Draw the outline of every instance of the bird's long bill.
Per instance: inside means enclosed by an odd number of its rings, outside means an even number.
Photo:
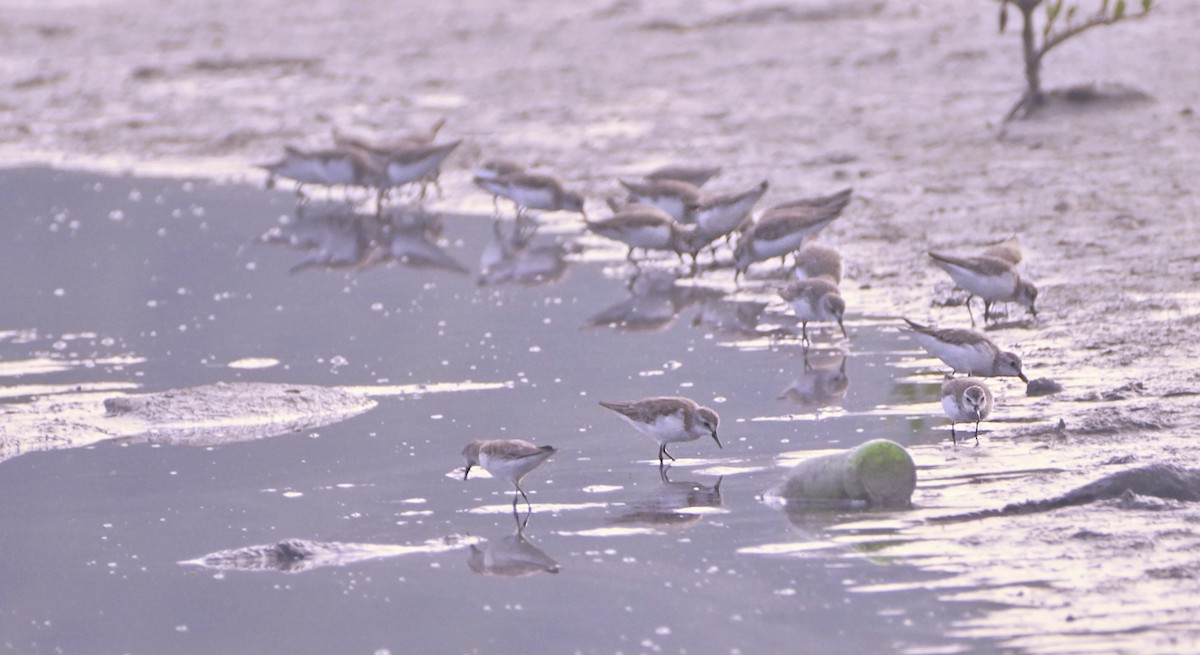
[[[841,319],[839,319],[838,322],[839,328],[841,329],[844,338],[848,338],[848,334]]]
[[[718,438],[717,432],[715,430],[711,433],[714,439],[719,448],[724,448]]]
[[[1028,384],[1029,382],[1028,378],[1026,376],[1023,372],[1019,372],[1018,376],[1024,383]]]
[[[469,472],[472,467],[473,466],[469,464],[465,466],[464,475],[463,479],[464,481],[468,479]]]

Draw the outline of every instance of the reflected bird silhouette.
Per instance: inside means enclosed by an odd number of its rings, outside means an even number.
[[[671,481],[668,474],[671,467],[667,465],[659,468],[661,484],[652,490],[644,497],[629,503],[629,510],[613,520],[612,524],[646,524],[660,526],[683,526],[695,524],[703,517],[703,512],[688,510],[703,509],[717,509],[722,507],[721,484],[724,477],[719,477],[712,486],[689,480]]]
[[[533,238],[537,225],[523,216],[516,220],[511,234],[505,234],[499,221],[493,223],[494,238],[483,250],[480,257],[480,274],[477,280],[478,285],[512,283],[531,285],[553,282],[562,278],[568,267],[566,257],[569,251],[566,245],[556,241],[533,246]]]
[[[519,523],[516,532],[496,540],[488,540],[482,548],[475,545],[469,546],[468,565],[473,572],[488,576],[505,577],[523,577],[543,572],[554,574],[558,573],[560,569],[558,562],[528,540],[523,533],[524,526]]]
[[[625,332],[649,332],[660,331],[672,325],[679,315],[695,298],[696,292],[694,288],[677,285],[675,276],[665,271],[650,271],[633,279],[629,292],[629,297],[591,316],[584,324],[583,328],[610,327]]]
[[[845,372],[846,360],[844,353],[837,351],[834,355],[818,365],[810,362],[810,356],[804,356],[804,372],[779,394],[779,398],[788,400],[798,405],[816,408],[842,405],[849,386],[849,379]]]
[[[705,326],[724,332],[739,335],[753,336],[758,334],[758,324],[767,306],[765,302],[746,300],[737,300],[720,297],[703,299],[692,323],[694,327]]]

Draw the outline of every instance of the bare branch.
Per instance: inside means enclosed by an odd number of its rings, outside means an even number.
[[[1039,59],[1055,47],[1073,36],[1097,26],[1113,24],[1120,21],[1143,18],[1147,16],[1148,12],[1144,11],[1138,14],[1126,15],[1119,18],[1106,16],[1102,14],[1095,16],[1080,24],[1049,36],[1043,43],[1038,54]]]

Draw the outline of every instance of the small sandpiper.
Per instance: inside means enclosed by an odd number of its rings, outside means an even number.
[[[675,460],[665,449],[668,443],[692,441],[709,434],[721,448],[717,433],[719,418],[717,413],[710,408],[701,406],[691,399],[680,397],[653,397],[633,402],[621,403],[600,401],[600,405],[617,413],[640,432],[655,439],[659,444],[659,456],[660,466],[664,465],[664,456]]]
[[[781,203],[774,205],[767,211],[776,210],[782,210],[800,208],[814,208],[835,206],[842,210],[849,202],[853,192],[853,188],[847,188],[831,194],[822,196],[809,197]]]
[[[965,378],[950,378],[943,383],[941,389],[941,403],[946,414],[952,422],[952,443],[957,444],[955,425],[958,422],[975,422],[975,440],[978,445],[979,422],[990,415],[993,405],[993,395],[986,383],[979,378],[967,377]]]
[[[799,279],[805,279],[824,278],[836,284],[840,284],[842,278],[843,268],[842,258],[839,252],[832,248],[813,243],[804,245],[795,255],[796,263],[795,275]]]
[[[810,341],[807,332],[807,323],[811,321],[836,322],[840,327],[844,337],[848,336],[843,323],[845,304],[836,284],[824,278],[815,278],[793,281],[778,293],[790,305],[802,326],[802,343],[808,345]]]
[[[925,326],[905,318],[913,338],[925,350],[942,360],[956,373],[961,372],[971,376],[993,377],[1014,376],[1027,383],[1029,379],[1023,374],[1021,358],[1012,352],[1001,351],[992,341],[980,333],[965,329],[947,328],[941,329]]]
[[[834,204],[823,207],[807,208],[795,208],[777,211],[769,211],[757,222],[745,229],[734,250],[735,278],[748,269],[751,264],[776,257],[784,259],[802,246],[806,238],[814,235],[834,221],[840,214],[842,207]]]
[[[267,188],[273,188],[276,176],[297,181],[297,193],[306,184],[330,186],[373,186],[382,174],[382,168],[363,152],[352,148],[307,151],[285,145],[285,155],[279,162],[262,166],[268,173]]]
[[[558,211],[576,212],[586,216],[584,209],[584,197],[579,193],[565,189],[561,181],[550,174],[531,172],[518,172],[487,179],[476,176],[474,180],[476,185],[495,195],[504,197],[512,201],[516,206],[518,216],[529,210]]]
[[[988,245],[981,254],[986,257],[990,257],[1004,260],[1015,266],[1019,264],[1023,259],[1018,236],[1014,235],[1004,240],[994,243]]]
[[[681,253],[694,229],[690,226],[680,226],[669,214],[657,207],[639,204],[629,205],[607,219],[586,222],[588,229],[597,234],[626,244],[629,248],[626,259],[632,263],[636,263],[633,257],[635,248],[649,250],[666,250]]]
[[[496,180],[500,178],[525,172],[524,165],[514,160],[503,158],[493,158],[484,162],[474,170],[473,181],[476,186],[486,191],[488,190],[482,184],[483,182]],[[499,212],[499,194],[492,193],[493,205],[497,215]]]
[[[384,170],[384,187],[400,187],[413,183],[422,183],[422,198],[425,184],[432,183],[440,189],[437,182],[441,164],[461,143],[461,139],[449,143],[437,145],[419,145],[384,151],[375,150],[367,151]]]
[[[351,147],[365,150],[386,151],[432,144],[440,130],[447,123],[444,117],[438,120],[427,129],[416,131],[386,139],[372,139],[357,135],[342,132],[335,127],[332,133],[333,142],[339,147]]]
[[[524,165],[514,160],[503,158],[492,158],[482,163],[479,167],[474,170],[474,180],[493,180],[499,178],[524,172],[526,170]]]
[[[984,302],[984,319],[985,325],[991,318],[991,306],[997,302],[1015,302],[1028,308],[1034,319],[1037,315],[1035,303],[1038,293],[1037,289],[1032,283],[1022,279],[1009,261],[987,256],[964,258],[946,255],[931,251],[929,254],[935,264],[948,273],[958,286],[967,291],[968,295],[966,303],[973,325],[974,319],[970,304],[971,300],[978,295]]]
[[[688,183],[700,188],[710,179],[720,173],[721,167],[711,167],[676,165],[664,165],[646,174],[643,179],[654,181],[659,180],[674,180]]]
[[[702,197],[696,207],[689,212],[684,222],[695,224],[696,231],[691,244],[694,260],[699,250],[722,237],[728,238],[731,233],[746,220],[754,206],[767,191],[769,184],[765,180],[753,188],[740,192],[709,195]]]
[[[700,204],[700,191],[696,186],[686,182],[668,179],[643,182],[620,180],[620,184],[628,191],[627,202],[631,204],[645,204],[655,206],[667,212],[676,221],[686,221],[689,214]]]
[[[529,499],[520,485],[521,479],[555,453],[556,449],[550,446],[539,446],[523,440],[473,440],[461,451],[466,463],[463,480],[466,480],[472,467],[477,465],[482,467],[495,477],[505,480],[512,484],[531,510]],[[515,513],[517,506],[517,495],[513,497],[513,509]]]

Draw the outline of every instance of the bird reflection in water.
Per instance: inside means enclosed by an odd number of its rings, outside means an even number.
[[[839,350],[805,352],[803,373],[789,384],[779,395],[779,399],[784,399],[801,406],[815,409],[841,405],[844,401],[849,385],[849,380],[845,372],[846,362],[845,353]]]
[[[337,269],[364,268],[390,263],[420,268],[429,268],[467,273],[467,269],[448,254],[436,241],[442,230],[440,217],[420,209],[406,208],[376,216],[358,213],[343,205],[331,204],[308,204],[297,207],[294,218],[270,230],[260,238],[263,242],[284,244],[307,253],[305,257],[290,269],[291,274],[312,268]]]
[[[678,285],[676,276],[670,272],[662,270],[651,270],[631,278],[628,289],[630,297],[605,309],[589,318],[584,324],[584,328],[609,327],[626,332],[652,332],[664,330],[673,324],[681,312],[690,305],[708,298],[720,297],[721,292],[711,289]]]
[[[700,307],[693,320],[692,327],[704,327],[728,334],[739,336],[755,336],[759,334],[758,325],[763,313],[767,306],[765,302],[746,300],[737,300],[720,297],[706,299],[700,303]]]
[[[669,479],[670,466],[659,467],[661,483],[644,497],[629,503],[629,510],[611,521],[616,525],[639,524],[669,527],[691,525],[701,520],[705,509],[718,509],[722,507],[722,500],[720,488],[723,477],[718,477],[716,483],[710,486],[694,481],[673,481]]]
[[[555,241],[537,244],[533,241],[537,228],[537,223],[527,215],[521,215],[514,221],[511,232],[506,234],[502,222],[498,220],[493,223],[493,240],[484,249],[480,258],[480,274],[478,280],[479,285],[512,283],[526,285],[546,284],[561,279],[567,270],[566,256],[570,251],[561,243]]]
[[[524,533],[525,524],[518,520],[516,532],[499,539],[487,540],[482,548],[476,545],[469,546],[468,565],[472,571],[483,575],[501,577],[523,577],[542,572],[559,573],[559,564],[542,550],[527,539]]]

